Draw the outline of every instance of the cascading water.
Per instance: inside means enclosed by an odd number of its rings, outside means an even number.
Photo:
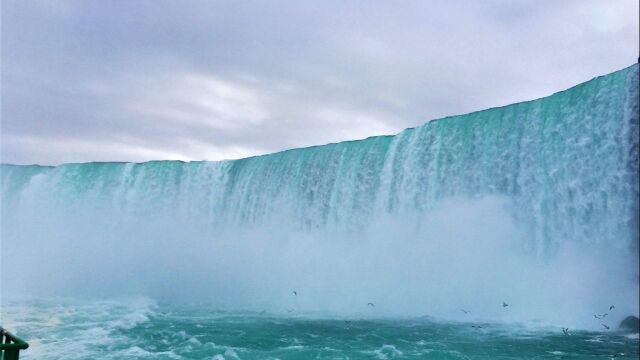
[[[592,313],[616,303],[620,316],[638,313],[638,65],[633,66],[538,100],[436,120],[398,134],[287,151],[233,161],[64,164],[56,167],[2,165],[2,288],[4,296],[58,296],[143,294],[164,300],[215,302],[219,307],[281,309],[294,306],[299,310],[339,313],[367,312],[361,305],[374,300],[379,315],[431,315],[456,319],[460,307],[473,308],[476,315],[494,320],[560,322],[589,328]],[[508,314],[495,306],[503,300],[514,304]],[[301,294],[291,300],[291,289]]]

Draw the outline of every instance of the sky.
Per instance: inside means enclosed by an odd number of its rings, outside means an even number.
[[[638,0],[556,0],[306,1],[188,1],[140,0],[87,1],[3,0],[1,11],[1,105],[0,160],[7,164],[53,164],[94,161],[215,160],[239,158],[294,148],[395,133],[434,119],[542,97],[635,63],[639,52]]]

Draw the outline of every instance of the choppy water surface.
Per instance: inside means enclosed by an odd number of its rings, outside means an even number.
[[[405,319],[378,319],[373,308],[359,316],[343,317],[321,314],[299,314],[293,309],[284,309],[279,313],[257,312],[232,312],[218,311],[206,305],[162,305],[143,298],[112,301],[83,301],[71,300],[12,302],[3,306],[3,321],[29,342],[31,346],[24,354],[24,359],[309,359],[519,359],[526,358],[575,359],[638,358],[638,336],[608,331],[598,332],[572,331],[570,336],[564,336],[560,328],[552,327],[494,324],[483,322],[441,322],[428,317]]]

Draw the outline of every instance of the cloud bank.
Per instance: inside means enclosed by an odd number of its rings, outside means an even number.
[[[8,0],[2,2],[2,101],[1,162],[52,164],[92,161],[143,161],[155,159],[214,160],[244,157],[287,149],[393,133],[437,118],[540,97],[634,63],[638,54],[638,4],[636,0],[534,1],[409,1],[405,2],[195,1],[28,1]]]

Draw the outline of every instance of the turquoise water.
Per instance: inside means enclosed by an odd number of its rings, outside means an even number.
[[[146,298],[86,302],[70,301],[42,301],[9,305],[20,320],[12,326],[32,338],[31,348],[24,353],[24,359],[299,359],[576,359],[585,359],[638,358],[638,337],[609,331],[590,332],[570,329],[570,335],[564,335],[561,329],[519,325],[494,324],[482,322],[449,322],[426,317],[402,319],[379,319],[372,311],[356,316],[338,318],[323,314],[306,314],[280,312],[219,311],[202,304],[181,306],[157,304]]]
[[[625,315],[638,315],[638,122],[638,64],[541,99],[432,121],[396,135],[325,145],[232,161],[62,164],[58,166],[1,165],[2,324],[30,341],[27,359],[83,358],[285,359],[290,358],[608,358],[618,351],[637,357],[638,335],[624,336],[613,331]],[[605,313],[613,303],[617,308],[606,316],[607,331],[593,315]],[[570,327],[572,336],[562,335],[561,327]]]

